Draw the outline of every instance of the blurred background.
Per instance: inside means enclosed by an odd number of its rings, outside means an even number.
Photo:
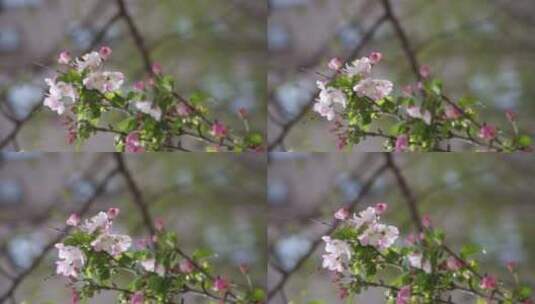
[[[140,156],[125,156],[126,163],[140,187],[153,218],[161,218],[165,221],[167,229],[177,232],[181,248],[190,255],[196,248],[208,249],[214,253],[212,260],[217,272],[225,275],[233,281],[245,284],[245,279],[239,270],[239,265],[243,263],[250,265],[252,279],[257,286],[264,287],[266,274],[266,212],[265,196],[266,172],[265,157],[255,154],[236,156],[229,154],[191,154],[179,156],[167,153],[153,153]],[[96,186],[115,165],[112,155],[107,153],[75,154],[39,153],[11,153],[5,152],[0,155],[0,296],[10,285],[10,279],[26,269],[47,243],[57,236],[57,230],[62,228],[68,215],[81,207],[83,202],[93,195]],[[64,278],[54,276],[57,252],[54,248],[34,272],[23,281],[15,295],[16,303],[70,303],[70,289],[66,287]],[[128,233],[134,240],[146,237],[146,231],[139,211],[134,204],[121,175],[112,178],[105,193],[99,197],[88,214],[92,215],[112,207],[118,207],[121,211],[114,227],[119,233]],[[114,303],[114,293],[103,293],[89,303]],[[197,298],[189,303],[207,303]]]
[[[520,278],[531,286],[535,288],[535,246],[533,218],[535,211],[533,182],[535,175],[535,163],[532,156],[521,154],[516,155],[460,153],[449,154],[427,153],[426,154],[396,155],[394,159],[415,195],[420,213],[430,215],[434,225],[446,231],[446,243],[457,252],[464,244],[478,244],[487,252],[476,256],[481,262],[481,271],[493,274],[510,283],[514,280],[505,265],[510,261],[518,261]],[[267,191],[269,211],[268,236],[269,259],[268,278],[268,290],[272,289],[281,277],[277,268],[287,271],[295,267],[300,258],[309,251],[314,241],[323,235],[328,228],[325,223],[331,223],[334,212],[357,197],[365,182],[385,161],[384,155],[377,153],[344,154],[340,153],[271,153],[268,170],[268,187]],[[288,280],[284,289],[288,302],[278,293],[270,303],[274,304],[293,303],[325,304],[344,303],[338,299],[336,287],[331,284],[332,275],[321,268],[321,254],[325,251],[323,242],[308,260]],[[391,172],[387,170],[377,180],[356,210],[361,210],[378,202],[388,202],[389,208],[383,218],[385,223],[396,225],[400,230],[400,239],[415,231],[407,205]],[[353,303],[384,303],[383,289],[370,289],[354,299]],[[455,295],[455,303],[474,303],[474,299]]]
[[[185,95],[201,90],[215,97],[207,104],[213,111],[213,115],[237,130],[242,130],[242,123],[237,114],[240,108],[246,109],[250,114],[252,128],[264,132],[266,112],[266,52],[265,25],[266,5],[264,1],[237,0],[222,1],[204,0],[191,1],[147,0],[127,0],[126,5],[144,39],[153,61],[161,63],[165,73],[175,77],[178,91]],[[123,19],[112,21],[117,11],[116,1],[104,0],[0,0],[0,105],[2,110],[18,119],[24,119],[34,105],[42,102],[45,87],[44,78],[50,77],[56,65],[56,57],[62,49],[69,49],[73,55],[79,55],[87,50],[107,24],[112,25],[95,48],[105,45],[112,47],[113,53],[109,67],[124,72],[127,78],[126,87],[146,77],[141,58]],[[19,150],[70,151],[76,148],[67,144],[65,131],[55,113],[45,109],[37,113],[21,130],[16,142]],[[112,137],[108,134],[99,134],[80,149],[84,151],[114,151]],[[13,127],[5,115],[0,114],[0,139],[4,139]],[[15,148],[10,145],[5,150],[11,150]]]
[[[520,127],[530,134],[535,134],[535,122],[532,118],[534,113],[535,83],[535,2],[531,0],[480,0],[458,1],[424,0],[391,0],[395,12],[406,31],[421,64],[428,64],[437,77],[443,79],[447,94],[456,99],[465,95],[476,97],[481,102],[483,118],[503,128],[508,128],[503,112],[508,109],[518,112]],[[268,23],[269,75],[268,79],[269,103],[268,137],[271,143],[281,131],[281,126],[292,120],[311,99],[316,90],[315,81],[323,78],[318,73],[331,75],[327,68],[327,61],[334,56],[346,58],[359,43],[364,34],[384,12],[380,0],[271,0]],[[379,29],[372,40],[368,42],[360,55],[365,56],[374,50],[384,53],[383,61],[374,71],[374,77],[392,80],[395,84],[395,94],[399,94],[401,86],[414,83],[415,79],[390,22],[386,22]],[[335,137],[330,134],[328,122],[310,111],[291,129],[283,145],[286,150],[301,151],[332,151],[336,149]],[[357,151],[382,151],[382,141],[369,140],[358,146]]]

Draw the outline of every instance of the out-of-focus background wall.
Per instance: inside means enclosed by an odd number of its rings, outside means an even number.
[[[229,154],[182,155],[165,153],[153,153],[141,156],[126,156],[126,162],[142,192],[152,216],[163,218],[167,229],[177,232],[181,248],[190,254],[196,249],[203,248],[214,252],[213,263],[218,273],[226,275],[235,282],[246,283],[239,270],[239,265],[243,263],[250,265],[252,280],[259,286],[265,286],[266,244],[266,210],[265,197],[266,171],[265,158],[260,155],[248,155],[236,156]],[[29,266],[33,260],[64,225],[66,218],[94,193],[96,186],[115,165],[112,155],[105,153],[81,154],[31,153],[16,154],[4,153],[0,155],[0,296],[4,293],[11,281],[5,274],[14,277]],[[70,289],[66,287],[64,278],[54,276],[57,250],[52,250],[36,270],[24,280],[15,295],[16,303],[70,303]],[[89,215],[115,206],[121,209],[115,229],[132,236],[134,240],[146,237],[146,232],[140,212],[133,201],[121,175],[111,180],[104,195],[98,197]],[[89,303],[114,303],[113,293],[103,293]],[[196,298],[190,303],[207,303]]]
[[[531,155],[523,154],[507,156],[498,154],[469,154],[465,153],[447,154],[427,153],[408,155],[396,155],[394,159],[400,168],[416,198],[420,212],[431,216],[433,224],[446,232],[446,242],[455,250],[459,250],[462,245],[474,243],[485,249],[486,253],[476,256],[481,262],[481,271],[497,275],[509,283],[514,280],[505,265],[510,261],[518,261],[520,278],[533,287],[535,283],[535,246],[533,218],[535,211],[533,182],[535,175],[535,164]],[[330,223],[335,211],[357,197],[365,182],[384,161],[384,155],[377,153],[346,154],[334,153],[301,154],[297,153],[271,153],[268,171],[268,203],[269,207],[268,244],[270,252],[270,266],[268,270],[268,289],[272,289],[281,277],[273,264],[287,271],[293,268],[298,260],[311,248],[312,242],[321,236],[329,228],[324,223]],[[338,299],[336,287],[331,284],[332,275],[321,268],[321,257],[324,247],[322,243],[319,248],[287,282],[284,291],[290,303],[345,303]],[[361,210],[378,202],[389,202],[389,207],[383,222],[399,226],[401,240],[415,230],[407,205],[390,171],[386,171],[376,181],[357,209]],[[371,289],[356,297],[354,303],[384,303],[383,289]],[[474,299],[455,295],[456,303],[474,303]],[[271,303],[278,304],[286,303],[278,293]]]
[[[535,133],[535,123],[532,117],[535,111],[535,68],[535,2],[530,0],[478,0],[460,1],[424,0],[397,0],[392,2],[395,12],[405,29],[421,63],[430,65],[435,76],[443,79],[447,93],[455,98],[466,95],[475,97],[481,101],[483,117],[501,127],[507,127],[503,111],[508,109],[518,112],[521,127],[530,134]],[[345,58],[358,45],[364,34],[383,13],[380,0],[270,0],[270,11],[268,26],[268,44],[270,59],[268,88],[269,106],[268,134],[271,141],[281,132],[280,125],[286,123],[296,116],[316,91],[315,82],[322,78],[316,72],[329,74],[326,67],[329,59],[335,56]],[[374,73],[378,77],[391,80],[396,84],[395,93],[400,93],[400,87],[415,81],[391,24],[386,21],[359,55],[364,56],[373,51],[381,51],[385,57]],[[329,132],[328,122],[311,112],[292,128],[284,142],[286,150],[303,151],[331,151],[336,149],[335,138]],[[382,151],[382,145],[376,140],[369,140],[359,146],[358,151]]]
[[[214,97],[209,105],[214,115],[236,129],[242,129],[242,124],[237,114],[238,109],[245,108],[250,114],[252,127],[257,130],[265,131],[266,103],[265,75],[267,55],[265,33],[266,4],[262,1],[235,0],[227,1],[199,0],[195,1],[139,0],[127,0],[126,4],[140,30],[154,61],[162,64],[165,73],[175,76],[178,91],[185,95],[201,89]],[[118,11],[116,1],[104,0],[0,0],[0,107],[17,118],[23,118],[36,103],[42,102],[45,87],[44,78],[52,75],[59,50],[68,49],[74,55],[79,55],[89,47],[100,31]],[[66,143],[66,133],[56,114],[48,110],[42,110],[22,130],[17,140],[21,150],[60,151],[75,150]],[[126,87],[144,78],[143,62],[122,18],[106,32],[103,42],[97,45],[110,45],[113,50],[110,67],[124,72],[127,78]],[[88,151],[113,151],[113,137],[108,134],[101,134],[90,140],[81,150]],[[0,138],[4,138],[13,127],[4,115],[0,115]]]

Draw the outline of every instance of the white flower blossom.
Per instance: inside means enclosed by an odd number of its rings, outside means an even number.
[[[78,59],[76,60],[76,64],[78,71],[82,71],[86,69],[93,70],[97,69],[101,65],[102,61],[102,57],[101,56],[98,52],[94,51],[94,52],[89,53],[82,56],[82,60]]]
[[[356,230],[363,226],[368,225],[374,224],[378,221],[378,217],[376,213],[376,209],[372,207],[368,207],[367,209],[360,212],[358,216],[355,213],[352,220],[350,220],[350,223],[355,226]]]
[[[67,277],[77,277],[80,270],[81,270],[85,263],[86,258],[83,252],[79,248],[72,246],[66,246],[62,243],[58,243],[54,245],[59,251],[58,256],[60,260],[55,262],[57,266],[56,273]]]
[[[379,224],[378,223],[370,226],[359,236],[359,240],[363,245],[367,245],[372,246],[380,250],[383,250],[391,247],[399,236],[399,232],[397,227],[389,225]]]
[[[411,106],[406,109],[408,115],[413,118],[422,119],[428,126],[429,124],[430,126],[432,117],[430,112],[421,108],[417,106]]]
[[[351,249],[348,243],[342,240],[334,240],[327,236],[321,237],[326,244],[325,250],[328,254],[323,255],[323,267],[328,269],[332,271],[343,272],[344,268],[343,265],[343,261],[349,260],[351,257]]]
[[[130,236],[117,234],[104,233],[100,235],[91,244],[95,251],[104,251],[108,253],[113,256],[119,255],[129,249],[132,243],[132,240]]]
[[[93,72],[88,75],[83,81],[84,86],[88,89],[92,89],[97,90],[102,93],[112,92],[120,89],[124,82],[124,77],[123,73],[119,72]]]
[[[94,233],[95,231],[99,230],[103,232],[107,232],[111,227],[111,222],[108,217],[107,213],[102,211],[90,219],[89,220],[85,220],[84,224],[81,225],[81,230],[90,234]]]
[[[46,78],[45,81],[49,87],[49,91],[44,101],[44,105],[61,115],[65,112],[67,105],[72,104],[76,101],[78,95],[75,88],[71,85],[61,81],[58,82],[54,79]]]
[[[161,119],[162,113],[161,109],[157,106],[153,107],[153,103],[150,101],[137,101],[139,102],[135,102],[135,108],[143,113],[147,114],[154,118],[155,120],[160,121]]]
[[[427,273],[431,273],[431,265],[429,261],[425,260],[424,262],[422,253],[412,253],[408,256],[409,264],[410,266],[418,269],[422,269],[423,271]]]
[[[359,97],[365,96],[375,101],[381,100],[387,96],[392,92],[393,88],[393,83],[387,80],[383,80],[367,78],[360,81],[353,89]]]
[[[165,269],[162,264],[157,264],[155,259],[153,257],[152,259],[148,259],[144,261],[140,262],[140,263],[144,270],[151,272],[157,273],[159,276],[164,277],[165,275]]]
[[[335,105],[340,105],[344,110],[347,104],[347,98],[345,94],[341,90],[331,87],[327,87],[325,82],[319,81],[318,80],[317,85],[320,90],[320,92],[313,107],[313,110],[318,113],[323,117],[325,117],[330,121],[334,119],[336,113],[335,109]]]
[[[362,58],[354,61],[350,64],[347,64],[345,68],[343,70],[344,73],[351,77],[356,76],[367,77],[370,75],[372,67],[372,63],[370,59],[368,57],[364,57]]]

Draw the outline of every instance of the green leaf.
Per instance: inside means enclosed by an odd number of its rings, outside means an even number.
[[[121,132],[128,133],[131,131],[136,129],[137,123],[137,118],[134,116],[130,117],[129,117],[121,121],[116,125],[116,129]]]
[[[245,138],[245,144],[250,147],[257,147],[263,144],[263,137],[262,133],[258,132],[250,132]]]
[[[480,253],[482,249],[479,245],[473,244],[469,244],[462,247],[460,253],[461,258],[465,259],[476,254]]]
[[[532,138],[530,136],[526,135],[521,135],[516,138],[516,140],[517,144],[522,148],[526,148],[530,146],[533,142]]]

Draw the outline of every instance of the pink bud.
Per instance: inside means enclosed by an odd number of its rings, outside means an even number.
[[[451,256],[447,259],[446,264],[447,268],[451,271],[456,271],[460,269],[463,265],[463,263],[456,258]]]
[[[432,224],[431,219],[429,215],[424,215],[423,220],[422,218],[422,223],[423,227],[430,229],[428,228],[430,228]]]
[[[218,292],[226,292],[229,288],[229,282],[225,279],[219,276],[217,276],[213,283],[214,285],[214,290]]]
[[[227,129],[225,125],[216,120],[213,124],[212,127],[211,131],[211,135],[218,138],[222,138],[226,136],[227,132]]]
[[[396,304],[408,304],[410,300],[411,296],[411,287],[409,286],[405,286],[401,288],[400,288],[397,294],[396,299]]]
[[[485,140],[489,140],[488,141],[495,139],[497,135],[497,129],[493,125],[487,124],[483,124],[483,125],[480,130],[479,135],[479,137]]]
[[[66,222],[67,225],[72,226],[78,226],[80,222],[80,216],[77,214],[74,213],[70,215]]]
[[[338,295],[341,300],[342,300],[346,299],[349,295],[349,292],[347,288],[343,288],[343,287],[339,289],[339,291]]]
[[[384,213],[387,209],[388,208],[388,204],[384,203],[385,202],[380,202],[375,205],[375,210],[378,215],[380,215]]]
[[[138,91],[144,91],[145,89],[145,83],[142,81],[138,81],[134,83],[134,89]]]
[[[241,273],[244,274],[250,273],[249,272],[249,266],[246,264],[240,264],[239,268]]]
[[[72,288],[71,291],[71,304],[78,304],[80,300],[80,298],[79,294],[76,289]]]
[[[153,86],[155,85],[155,81],[154,78],[150,77],[152,78],[150,78],[147,80],[147,84],[152,87]]]
[[[59,55],[58,59],[58,63],[61,64],[69,64],[72,58],[71,57],[70,52],[66,51],[62,51]]]
[[[120,211],[120,209],[118,208],[109,208],[107,212],[108,217],[110,220],[116,218],[118,215]]]
[[[460,118],[462,115],[461,111],[457,108],[451,105],[446,105],[445,108],[445,114],[446,118],[454,120]]]
[[[182,260],[179,265],[179,268],[182,273],[189,273],[193,272],[195,268],[194,264],[190,261],[186,259],[184,260]]]
[[[243,119],[246,119],[248,115],[248,113],[246,109],[244,108],[240,108],[238,112],[240,117]]]
[[[179,102],[177,105],[176,109],[177,113],[180,117],[187,117],[191,115],[192,111],[190,107],[184,103],[183,102]]]
[[[163,219],[161,218],[157,218],[155,221],[155,229],[160,232],[164,230],[165,223]]]
[[[497,279],[493,276],[489,275],[485,275],[481,280],[480,284],[480,288],[488,290],[492,290],[496,289],[497,285]]]
[[[414,89],[412,85],[407,85],[402,87],[402,92],[405,97],[412,97],[414,92]]]
[[[369,58],[373,64],[377,64],[382,60],[383,56],[383,54],[379,52],[372,52],[369,56]]]
[[[517,263],[513,261],[509,261],[511,262],[508,262],[506,266],[507,268],[510,272],[514,272],[515,271],[517,267]]]
[[[416,243],[417,239],[414,233],[410,233],[407,237],[406,242],[410,245],[414,245]]]
[[[336,71],[337,71],[342,67],[343,63],[340,58],[336,57],[335,57],[330,60],[328,65],[329,69]]]
[[[404,134],[401,134],[403,135],[399,135],[396,139],[395,146],[395,152],[403,152],[408,150],[409,144],[409,139],[408,135]]]
[[[338,220],[346,220],[349,218],[350,214],[349,209],[346,207],[342,208],[341,208],[334,214],[334,218]]]
[[[125,151],[131,153],[143,153],[145,150],[142,143],[140,139],[140,134],[137,130],[128,134],[125,140]]]
[[[427,65],[422,65],[420,68],[419,72],[421,77],[425,79],[427,79],[431,74],[431,70],[429,66]]]
[[[152,70],[153,74],[158,75],[160,75],[162,72],[162,67],[159,63],[155,63],[153,64],[152,65]]]
[[[112,54],[112,50],[111,48],[107,46],[104,46],[100,48],[99,52],[100,56],[103,60],[107,60],[111,55]]]
[[[136,292],[132,295],[130,300],[130,304],[143,304],[144,302],[144,297],[143,293],[138,291],[139,292]]]
[[[516,113],[510,110],[507,110],[505,113],[506,116],[509,121],[510,122],[512,123],[516,121],[517,115]]]

